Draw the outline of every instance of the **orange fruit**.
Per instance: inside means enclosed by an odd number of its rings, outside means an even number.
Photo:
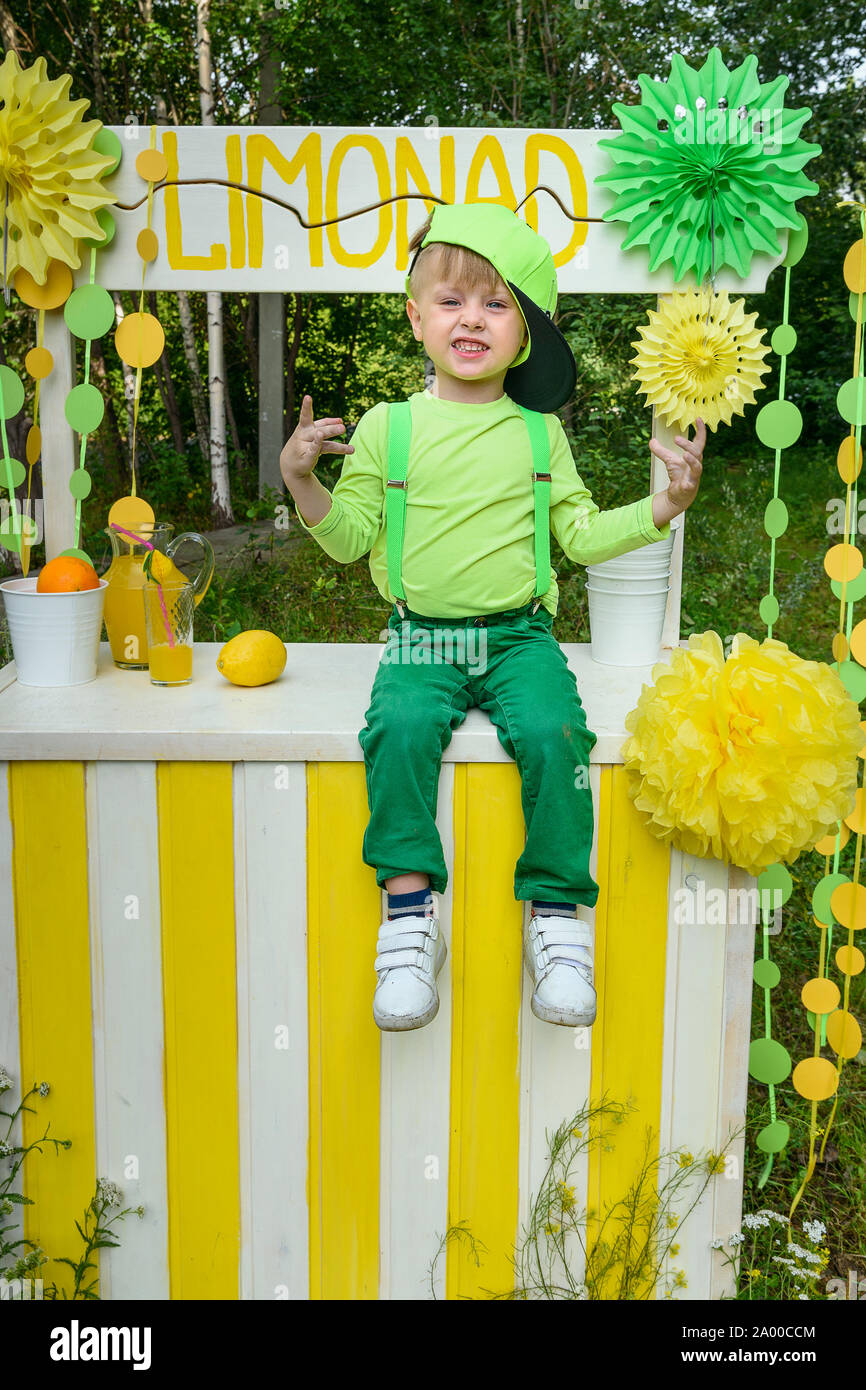
[[[37,581],[37,592],[52,593],[81,591],[99,587],[99,578],[93,566],[77,557],[69,556],[58,556],[46,563],[40,572]]]

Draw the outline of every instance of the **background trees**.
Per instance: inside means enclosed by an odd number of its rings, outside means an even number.
[[[25,11],[0,1],[0,34],[26,64],[42,53],[51,77],[70,72],[75,95],[90,98],[90,114],[106,122],[201,123],[203,109],[216,124],[256,124],[262,104],[263,54],[278,64],[277,88],[267,94],[287,124],[613,127],[612,102],[637,102],[639,72],[665,79],[673,50],[696,64],[715,43],[731,67],[754,51],[764,82],[782,72],[790,76],[786,105],[812,108],[804,137],[823,146],[821,156],[806,167],[822,193],[803,204],[811,226],[810,248],[794,274],[791,312],[800,340],[788,366],[788,389],[805,414],[805,441],[836,438],[835,390],[849,372],[850,322],[840,276],[842,254],[856,232],[856,222],[835,209],[840,197],[863,197],[866,51],[863,7],[834,0],[819,7],[795,0],[779,11],[756,0],[688,1],[673,11],[659,0],[442,0],[281,0],[274,9],[258,0],[222,0],[219,5],[150,0],[35,0]],[[145,381],[140,419],[142,463],[181,485],[201,524],[231,520],[235,501],[256,493],[258,422],[258,296],[214,295],[209,319],[206,295],[157,293],[151,302],[167,330],[166,353]],[[305,389],[352,423],[377,399],[405,394],[423,381],[423,358],[407,329],[398,296],[286,294],[285,435],[291,431]],[[580,365],[579,391],[563,416],[577,443],[603,432],[625,447],[648,434],[649,416],[630,380],[631,341],[651,296],[562,296],[559,313]],[[95,353],[96,378],[112,402],[94,445],[114,486],[128,477],[129,430],[121,366],[110,345]],[[769,331],[781,317],[782,274],[775,274],[765,295],[749,299]],[[753,437],[754,408],[715,439],[713,446],[735,452]],[[31,329],[12,304],[2,328],[4,350],[14,359]],[[133,309],[133,294],[117,294],[118,316]],[[207,30],[210,55],[198,39]]]

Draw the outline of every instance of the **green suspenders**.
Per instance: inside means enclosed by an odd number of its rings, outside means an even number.
[[[407,484],[406,480],[411,430],[410,402],[406,401],[390,405],[389,413],[388,479],[386,489],[386,520],[389,587],[398,604],[406,605],[402,581],[402,558]],[[543,414],[519,406],[528,428],[533,464],[535,535],[536,599],[540,599],[549,588],[550,574],[549,507],[551,478],[549,471],[549,440]]]

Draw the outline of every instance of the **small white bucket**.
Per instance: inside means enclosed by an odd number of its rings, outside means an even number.
[[[107,579],[100,579],[99,588],[65,593],[38,593],[36,589],[38,576],[3,581],[0,585],[6,610],[18,681],[25,685],[49,687],[78,685],[92,681],[96,676],[105,594],[108,584]]]
[[[624,667],[651,665],[659,659],[670,580],[671,555],[675,536],[597,565],[587,567],[587,583],[592,659],[598,663]]]

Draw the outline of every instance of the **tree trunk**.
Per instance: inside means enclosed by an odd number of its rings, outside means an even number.
[[[341,419],[345,410],[347,381],[353,362],[355,345],[363,311],[363,296],[357,295],[355,303],[355,311],[350,341],[343,359],[337,397],[338,405],[338,412]]]
[[[119,496],[123,487],[123,465],[124,447],[118,424],[105,363],[101,338],[91,341],[91,360],[97,376],[105,403],[105,418],[99,429],[98,436],[102,447],[106,478],[113,493]]]
[[[248,370],[251,379],[258,380],[259,368],[257,335],[258,329],[258,295],[252,294],[245,297],[238,295],[238,306],[241,319],[249,366]]]
[[[157,369],[157,379],[171,430],[175,449],[180,454],[186,454],[185,441],[174,389],[167,349],[165,347],[156,365]],[[159,319],[156,292],[150,291],[148,295],[148,304],[153,317]]]
[[[4,0],[0,0],[0,37],[5,51],[13,50],[20,55],[20,49],[17,40],[17,27],[10,11]]]
[[[295,292],[294,299],[292,334],[287,360],[286,423],[285,421],[284,435],[287,440],[295,427],[295,364],[300,345],[303,326],[306,315],[301,295]]]
[[[206,464],[209,457],[208,426],[203,387],[195,339],[194,327],[188,292],[184,290],[177,290],[177,296],[184,351],[190,376],[190,384],[197,438],[202,459]]]
[[[225,394],[225,405],[230,434],[235,452],[238,457],[243,456],[243,451],[231,402],[231,394],[227,387]]]
[[[130,365],[121,358],[121,363],[124,379],[124,392],[126,404],[127,420],[127,444],[129,464],[132,472],[132,458],[134,422],[135,373]],[[122,303],[120,292],[115,290],[111,292],[115,305],[115,315],[116,323],[119,327],[125,315]]]
[[[220,292],[208,291],[207,297],[208,339],[208,395],[210,411],[210,459],[212,510],[215,528],[230,525],[234,520],[231,503],[226,441],[225,381],[224,364],[222,297]],[[210,0],[196,0],[196,38],[202,125],[215,125],[209,23]]]

